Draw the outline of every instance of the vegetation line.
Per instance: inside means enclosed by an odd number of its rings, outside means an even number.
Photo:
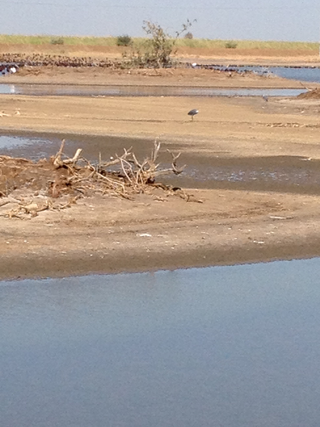
[[[318,43],[304,42],[267,41],[238,40],[234,41],[226,40],[197,39],[179,38],[176,43],[176,47],[185,47],[211,49],[220,48],[225,48],[228,43],[231,48],[234,43],[237,49],[273,49],[318,51],[319,47]],[[117,46],[118,38],[116,37],[99,37],[55,36],[35,36],[13,35],[4,35],[0,35],[0,44],[5,44],[9,45],[14,44],[35,45],[58,44],[73,46],[81,45],[92,46]],[[131,38],[137,47],[141,46],[146,42],[147,38]]]

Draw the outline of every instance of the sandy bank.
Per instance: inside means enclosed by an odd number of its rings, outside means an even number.
[[[242,187],[235,184],[230,189],[225,183],[215,188],[188,190],[205,203],[192,203],[173,197],[159,199],[145,195],[138,195],[133,202],[110,197],[82,199],[71,209],[58,212],[47,211],[30,220],[10,219],[0,216],[0,278],[85,274],[97,272],[139,271],[162,268],[174,268],[320,256],[319,213],[319,195],[316,184],[308,191],[308,181],[302,186],[275,183],[271,190],[262,179],[253,186]],[[1,110],[5,113],[0,117],[2,133],[46,132],[60,134],[62,139],[70,134],[87,135],[88,141],[84,150],[92,151],[90,135],[106,136],[105,155],[110,154],[107,149],[107,135],[118,135],[136,137],[138,142],[159,137],[166,147],[178,149],[186,153],[186,162],[195,162],[198,168],[205,170],[213,161],[226,160],[237,166],[237,158],[261,170],[261,158],[264,166],[272,170],[276,158],[280,172],[282,167],[278,160],[282,158],[289,162],[292,158],[302,176],[307,164],[314,164],[315,171],[319,155],[319,102],[315,100],[269,100],[246,98],[117,98],[29,97],[28,96],[0,96]],[[186,113],[195,106],[200,112],[192,124]]]

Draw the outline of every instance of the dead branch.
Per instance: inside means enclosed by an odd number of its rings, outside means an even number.
[[[167,151],[171,154],[172,158],[172,170],[174,174],[178,175],[182,173],[186,166],[186,165],[183,166],[178,169],[177,166],[177,161],[181,154],[181,152],[177,153],[179,154],[174,155],[171,151],[167,149]]]
[[[152,153],[151,159],[153,163],[155,163],[160,149],[161,143],[156,141],[154,143],[154,149]]]
[[[5,156],[0,156],[1,172],[5,177],[4,186],[8,181],[8,175],[14,184],[10,188],[6,186],[5,192],[1,192],[0,207],[11,204],[17,205],[8,212],[0,214],[12,218],[29,218],[38,215],[40,211],[49,210],[57,211],[70,207],[78,198],[95,194],[109,195],[132,200],[134,194],[151,192],[157,189],[165,191],[166,196],[175,194],[187,201],[197,201],[182,191],[180,195],[171,187],[155,182],[158,177],[167,174],[181,174],[185,166],[178,168],[177,163],[181,153],[174,154],[168,150],[172,158],[171,167],[162,169],[158,160],[161,144],[155,140],[151,155],[143,160],[139,160],[131,148],[123,150],[123,154],[110,157],[110,161],[104,162],[100,152],[96,164],[81,156],[83,150],[79,147],[72,158],[64,154],[65,142],[64,138],[57,153],[49,160],[43,159],[37,163],[22,158],[16,159]],[[17,197],[16,192],[9,196],[10,192],[15,191],[17,178],[21,184],[25,184],[23,197]],[[30,193],[30,182],[35,184],[37,192]],[[61,204],[56,203],[63,197],[69,197],[68,202]],[[156,201],[166,201],[160,195],[156,194]],[[41,180],[41,172],[47,173]],[[17,194],[21,194],[21,188]]]
[[[65,139],[63,139],[61,143],[61,145],[59,150],[54,158],[53,163],[56,168],[58,168],[62,166],[63,165],[61,157],[62,155],[65,143]]]
[[[63,151],[65,143],[65,139],[63,139],[59,150],[53,160],[53,163],[56,168],[58,168],[62,167],[66,165],[75,165],[79,159],[82,151],[82,149],[77,149],[75,154],[73,158],[69,158],[62,160]]]

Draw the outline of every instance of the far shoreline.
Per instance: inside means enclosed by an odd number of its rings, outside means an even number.
[[[230,88],[245,89],[249,88],[254,89],[290,89],[301,88],[301,82],[296,80],[291,80],[275,76],[270,76],[256,75],[251,72],[241,75],[235,72],[220,72],[216,70],[184,68],[152,69],[117,69],[86,67],[72,68],[57,66],[38,66],[34,67],[23,67],[16,73],[3,76],[0,77],[0,84],[14,84],[25,85],[29,84],[46,85],[52,86],[57,85],[65,86],[69,85],[76,86],[94,86],[99,87],[106,86],[115,86],[132,87],[136,86],[155,87],[159,86],[164,87],[182,87],[213,88],[217,89]],[[312,88],[319,87],[320,83],[307,82],[302,84]]]

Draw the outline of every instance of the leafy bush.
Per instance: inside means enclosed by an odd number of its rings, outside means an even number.
[[[64,39],[62,37],[58,37],[56,38],[52,38],[50,42],[51,44],[56,45],[63,45],[64,43]]]
[[[226,42],[225,46],[226,48],[235,49],[237,47],[237,43],[233,41],[230,41]]]
[[[128,35],[117,36],[117,43],[116,41],[117,46],[128,46],[132,44],[132,40],[130,36]]]

